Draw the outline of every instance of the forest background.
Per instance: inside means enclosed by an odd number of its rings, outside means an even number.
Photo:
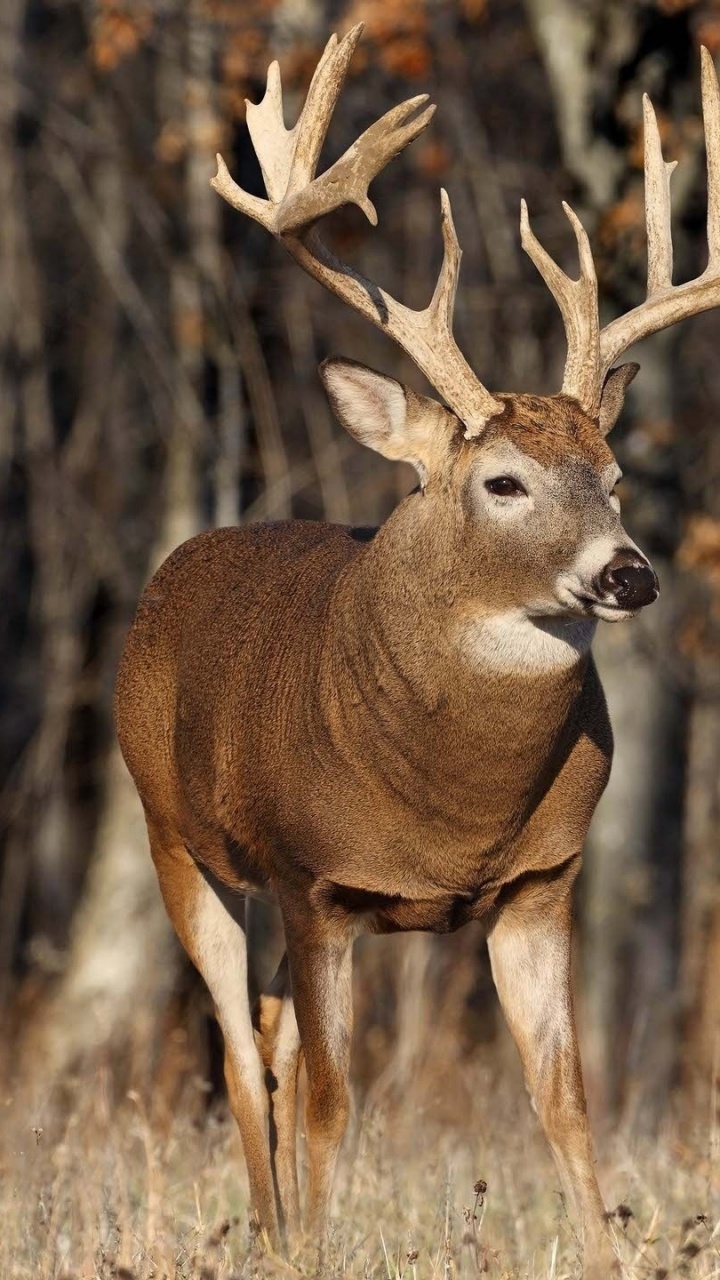
[[[397,100],[427,90],[440,107],[430,129],[375,183],[376,230],[353,208],[333,217],[332,240],[362,271],[414,307],[429,299],[440,262],[439,186],[450,189],[463,256],[455,332],[473,367],[491,389],[551,392],[559,386],[565,346],[553,299],[519,247],[518,202],[526,197],[539,239],[574,274],[575,248],[560,203],[569,199],[591,232],[606,319],[640,302],[645,283],[641,97],[648,90],[657,108],[666,159],[680,161],[673,184],[676,281],[705,267],[705,171],[699,83],[699,44],[720,58],[720,1],[705,0],[154,0],[3,0],[0,18],[0,991],[4,1010],[0,1081],[10,1108],[28,1080],[88,1098],[99,1082],[108,1116],[130,1091],[156,1117],[185,1108],[199,1122],[223,1102],[218,1040],[204,988],[178,950],[160,903],[138,803],[114,741],[110,702],[120,649],[145,580],[174,545],[207,526],[294,516],[367,524],[384,519],[415,477],[355,445],[333,421],[315,369],[331,351],[358,359],[422,388],[420,376],[385,338],[306,278],[264,231],[226,207],[208,185],[220,150],[244,188],[263,194],[244,119],[244,99],[260,100],[268,62],[279,57],[290,113],[296,113],[328,33],[364,20],[365,31],[326,147],[333,158]],[[671,1117],[689,1151],[718,1152],[720,1058],[720,315],[711,312],[647,341],[614,445],[622,469],[626,526],[660,571],[661,601],[631,625],[600,628],[596,649],[617,736],[614,773],[593,825],[577,901],[576,982],[589,1101],[600,1130],[656,1140]],[[355,1087],[361,1106],[379,1077],[392,1093],[424,1078],[431,1111],[453,1072],[512,1070],[481,935],[470,928],[449,939],[393,938],[358,947]]]

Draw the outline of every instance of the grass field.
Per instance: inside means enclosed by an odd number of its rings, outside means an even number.
[[[108,1077],[101,1073],[80,1086],[64,1120],[43,1102],[27,1103],[19,1096],[5,1095],[0,1154],[0,1277],[4,1280],[191,1280],[313,1274],[311,1251],[288,1264],[268,1256],[249,1229],[244,1167],[235,1128],[222,1103],[206,1110],[201,1081],[189,1079],[167,1114],[136,1093],[110,1104]],[[559,1280],[580,1275],[579,1247],[559,1196],[553,1164],[516,1076],[481,1063],[453,1066],[400,1102],[356,1115],[339,1170],[329,1275],[417,1280],[483,1275],[514,1280]],[[720,1276],[720,1149],[707,1119],[693,1127],[669,1126],[652,1144],[616,1135],[601,1143],[600,1178],[609,1205],[620,1206],[612,1218],[628,1279],[677,1277],[705,1280]]]

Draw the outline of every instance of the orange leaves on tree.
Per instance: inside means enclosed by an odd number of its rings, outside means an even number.
[[[182,123],[175,121],[167,121],[163,127],[155,143],[155,154],[162,163],[173,164],[181,160],[186,153],[188,142],[187,131]]]
[[[189,306],[179,308],[174,318],[174,336],[178,348],[184,352],[199,351],[203,348],[205,340],[205,318],[201,310]]]
[[[488,4],[486,0],[459,0],[459,6],[461,14],[466,21],[471,23],[480,21],[486,16]]]
[[[284,88],[302,93],[310,82],[324,43],[299,39],[280,51],[273,48],[273,11],[279,0],[243,0],[242,5],[224,0],[205,0],[209,15],[226,26],[222,44],[221,74],[224,112],[227,118],[244,118],[246,98],[257,98],[257,84],[264,81],[268,63],[278,56]],[[431,64],[428,10],[425,0],[350,0],[334,26],[341,34],[361,20],[366,31],[353,59],[351,75],[362,74],[370,61],[378,64],[388,73],[410,80],[421,81],[428,76]],[[473,16],[484,8],[486,0],[462,0]]]
[[[387,72],[409,79],[422,79],[428,74],[431,64],[431,52],[427,6],[417,0],[352,0],[344,14],[346,24],[350,26],[362,21],[365,27],[365,37],[376,45],[378,60]]]
[[[688,520],[683,538],[677,554],[677,563],[681,568],[699,573],[711,582],[716,589],[720,589],[720,520],[708,514],[699,514],[693,516]]]
[[[224,115],[228,118],[243,118],[245,113],[245,99],[254,99],[254,81],[264,81],[268,64],[274,56],[270,44],[270,11],[278,0],[246,0],[242,5],[210,4],[214,16],[227,25],[222,41],[221,76]]]
[[[705,45],[712,55],[716,55],[720,50],[720,13],[704,16],[699,22],[696,29],[696,37],[698,45]]]
[[[416,145],[414,153],[414,160],[418,170],[428,178],[438,178],[447,172],[452,162],[452,156],[450,150],[442,141],[434,139],[428,139],[424,144]]]
[[[697,6],[700,0],[656,0],[657,6],[663,14],[673,15]]]
[[[236,24],[230,29],[224,42],[221,67],[223,84],[237,97],[237,108],[243,103],[253,77],[261,74],[262,64],[266,59],[267,35],[259,21],[247,23]]]
[[[430,53],[427,41],[418,37],[408,36],[391,41],[383,52],[381,61],[387,70],[406,79],[422,79],[430,72]]]
[[[204,6],[208,16],[231,29],[238,26],[249,27],[256,23],[267,22],[272,15],[273,10],[277,7],[279,0],[244,0],[243,4],[235,0],[205,0]]]
[[[101,0],[101,8],[94,20],[91,41],[91,54],[93,62],[101,71],[108,72],[114,70],[120,62],[134,55],[151,30],[153,19],[151,9],[144,5],[113,3],[108,0]]]
[[[636,185],[621,199],[613,204],[602,216],[598,225],[597,239],[601,250],[610,256],[621,248],[635,257],[645,252],[645,207],[642,187]]]
[[[706,592],[694,598],[690,597],[676,639],[678,650],[685,657],[696,663],[711,664],[712,670],[717,671],[720,654],[720,519],[708,514],[697,514],[687,520],[683,538],[676,554],[676,563],[681,570],[692,574],[706,586]]]

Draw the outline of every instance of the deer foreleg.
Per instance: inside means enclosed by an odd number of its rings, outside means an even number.
[[[349,1112],[349,1065],[352,1024],[351,976],[352,964],[352,938],[334,923],[331,927],[309,908],[286,910],[282,902],[294,1003],[307,1073],[306,1127],[309,1167],[308,1227],[319,1243],[322,1256],[326,1236],[334,1171]]]
[[[572,864],[553,882],[527,884],[504,905],[488,939],[493,976],[503,1010],[522,1060],[527,1085],[555,1158],[569,1206],[582,1223],[584,1234],[585,1275],[607,1280],[613,1256],[607,1233],[606,1217],[594,1167],[593,1149],[587,1118],[571,992],[571,887],[578,867]]]

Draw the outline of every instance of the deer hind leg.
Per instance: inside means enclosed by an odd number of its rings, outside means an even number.
[[[270,987],[258,999],[255,1016],[257,1042],[265,1069],[265,1076],[270,1102],[270,1146],[281,1216],[281,1227],[290,1243],[299,1241],[301,1227],[297,1167],[297,1083],[301,1048],[291,989],[288,960],[285,953]]]
[[[588,1125],[571,994],[571,887],[578,867],[570,863],[565,871],[551,881],[529,883],[504,905],[488,940],[493,976],[503,1010],[522,1059],[526,1083],[554,1155],[569,1204],[584,1228],[585,1280],[608,1280],[614,1258],[607,1231],[606,1216],[595,1173],[592,1143]]]
[[[207,984],[223,1034],[225,1049],[225,1072],[231,1108],[240,1132],[248,1173],[252,1206],[260,1227],[265,1230],[272,1247],[279,1248],[279,1230],[269,1146],[268,1100],[263,1067],[254,1039],[248,990],[244,897],[225,889],[200,870],[179,839],[169,837],[148,820],[151,850],[166,908],[180,941]]]

